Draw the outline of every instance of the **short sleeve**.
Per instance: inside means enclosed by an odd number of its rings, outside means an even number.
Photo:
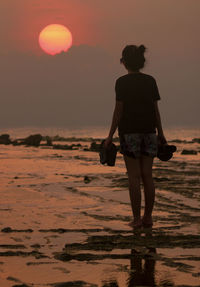
[[[157,101],[161,99],[160,96],[157,84],[155,79],[153,77],[152,84],[152,95],[153,101]]]
[[[115,88],[116,100],[119,101],[123,101],[122,87],[121,86],[119,79],[118,79],[115,84]]]

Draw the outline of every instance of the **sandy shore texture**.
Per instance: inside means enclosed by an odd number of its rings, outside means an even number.
[[[166,286],[199,286],[200,232],[200,198],[199,193],[200,179],[199,175],[200,167],[200,143],[177,143],[178,151],[170,162],[162,162],[155,158],[154,171],[156,190],[156,202],[153,216],[154,222],[153,229],[143,229],[134,232],[127,224],[132,219],[128,193],[128,183],[122,158],[119,153],[115,167],[100,166],[98,153],[84,150],[56,150],[49,147],[32,147],[5,145],[1,145],[0,156],[0,178],[1,182],[0,193],[0,287],[46,286],[63,287],[81,286],[85,287]],[[181,155],[183,148],[194,149],[199,153],[194,155]],[[87,145],[91,144],[84,141],[80,144]]]

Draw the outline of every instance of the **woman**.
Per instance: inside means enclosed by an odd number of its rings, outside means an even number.
[[[129,45],[123,49],[120,61],[125,67],[129,73],[117,79],[115,87],[116,95],[116,103],[111,126],[109,134],[105,142],[105,147],[108,148],[112,141],[114,134],[118,126],[120,142],[120,150],[123,155],[128,174],[130,199],[133,213],[133,220],[129,225],[135,228],[143,226],[150,227],[153,225],[152,216],[155,194],[155,189],[152,174],[152,166],[154,157],[157,155],[157,143],[165,144],[166,140],[163,132],[157,100],[161,100],[155,79],[152,76],[139,72],[144,67],[145,59],[144,54],[146,49],[143,45],[139,46]],[[143,217],[141,219],[141,192],[140,185],[141,181],[143,182],[145,199],[145,208]]]

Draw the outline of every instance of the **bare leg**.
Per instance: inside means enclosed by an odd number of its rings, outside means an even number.
[[[140,158],[141,168],[141,174],[144,186],[145,206],[145,208],[143,220],[146,224],[152,224],[152,213],[154,204],[155,196],[155,189],[152,174],[152,172],[153,158],[148,156],[143,156]]]
[[[136,226],[141,224],[141,196],[140,181],[141,177],[140,168],[140,161],[139,159],[135,159],[130,157],[124,156],[124,158],[128,174],[129,186],[129,192],[132,210],[134,219],[133,224],[134,225]]]

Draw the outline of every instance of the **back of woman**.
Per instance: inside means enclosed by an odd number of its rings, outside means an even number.
[[[116,82],[115,91],[116,89],[116,101],[123,101],[123,113],[120,122],[119,130],[120,134],[127,133],[156,133],[156,117],[154,103],[155,101],[160,99],[160,97],[157,86],[156,82],[152,76],[143,73],[137,72],[139,73],[130,73],[126,75],[119,78]]]
[[[151,76],[140,72],[144,66],[145,60],[144,54],[146,49],[143,45],[138,46],[134,45],[128,45],[123,49],[120,61],[125,67],[128,73],[116,80],[115,88],[116,94],[116,102],[109,134],[105,142],[105,147],[108,148],[112,142],[113,136],[118,127],[120,142],[120,150],[123,155],[128,175],[129,185],[129,193],[133,215],[133,219],[129,225],[135,228],[146,227],[151,227],[153,224],[152,214],[155,196],[155,189],[152,174],[152,170],[153,160],[157,153],[158,142],[165,144],[166,140],[163,131],[157,101],[161,100],[155,79]],[[141,219],[141,182],[143,183],[144,189],[145,205],[143,217]]]

